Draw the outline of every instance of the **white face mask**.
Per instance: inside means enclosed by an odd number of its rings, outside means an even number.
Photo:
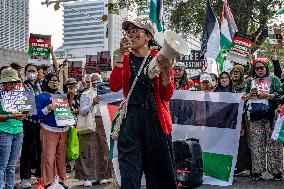
[[[37,73],[28,73],[27,76],[28,79],[31,80],[36,80],[38,75]]]

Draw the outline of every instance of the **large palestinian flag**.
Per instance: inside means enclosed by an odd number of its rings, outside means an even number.
[[[175,91],[170,104],[172,117],[174,125],[172,134],[173,140],[191,138],[195,138],[199,139],[203,152],[204,176],[204,184],[227,186],[232,184],[234,168],[236,164],[241,124],[241,116],[243,108],[243,102],[241,99],[242,94],[228,93],[209,93],[201,92],[179,91]],[[120,176],[117,158],[117,154],[116,143],[110,140],[111,122],[115,114],[122,97],[122,93],[112,93],[101,96],[100,105],[104,124],[110,147],[111,157],[113,161],[116,177],[120,183]],[[142,184],[145,184],[145,180],[142,178]]]

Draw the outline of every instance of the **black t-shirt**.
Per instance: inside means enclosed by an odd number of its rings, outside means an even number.
[[[152,80],[148,77],[149,76],[144,74],[144,70],[146,66],[148,66],[153,57],[149,56],[145,63],[141,73],[137,81],[133,91],[130,97],[128,104],[132,105],[135,104],[145,104],[149,102],[153,103],[154,98],[153,87],[153,80]],[[137,57],[131,53],[130,58],[130,68],[131,72],[129,89],[130,89],[135,78],[144,59],[144,57]]]

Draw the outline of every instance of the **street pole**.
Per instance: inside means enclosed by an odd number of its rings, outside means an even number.
[[[113,58],[114,46],[113,44],[114,40],[114,32],[113,28],[114,24],[114,6],[115,0],[108,0],[108,49],[110,52],[112,67],[114,66]]]

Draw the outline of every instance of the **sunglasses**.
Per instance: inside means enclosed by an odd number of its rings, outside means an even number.
[[[261,67],[255,67],[255,71],[264,70],[266,68],[263,66],[259,66]]]

